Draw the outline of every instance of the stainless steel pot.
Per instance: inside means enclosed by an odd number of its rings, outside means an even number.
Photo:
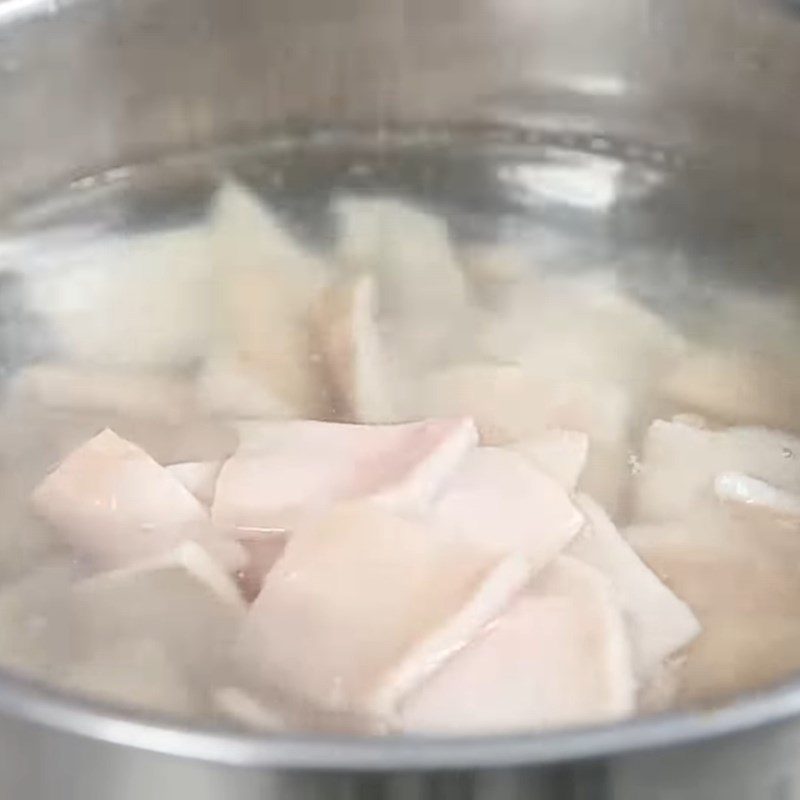
[[[731,278],[764,279],[791,290],[798,288],[796,213],[800,211],[800,19],[777,0],[607,0],[436,0],[0,0],[0,196],[4,205],[111,167],[305,124],[381,131],[393,126],[498,125],[622,142],[673,156],[681,165],[675,202],[661,210],[663,229],[677,241],[704,228],[706,241],[729,242],[727,265]],[[16,800],[79,800],[191,796],[197,800],[276,798],[509,798],[762,800],[800,798],[800,683],[744,699],[718,712],[648,718],[612,727],[561,733],[464,740],[366,740],[244,736],[125,716],[3,675],[0,679],[0,797]],[[724,198],[738,196],[737,213],[703,216],[709,197]]]

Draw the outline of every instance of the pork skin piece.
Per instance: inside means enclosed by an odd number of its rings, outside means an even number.
[[[537,435],[520,440],[508,446],[512,450],[520,454],[570,492],[575,490],[586,465],[589,448],[589,438],[585,432],[559,429],[551,429]]]
[[[396,386],[389,364],[390,354],[385,347],[378,327],[374,277],[369,274],[363,274],[344,282],[331,286],[322,298],[316,317],[316,328],[320,351],[323,356],[337,406],[348,421],[364,423],[389,423],[399,420],[398,403],[391,390]]]
[[[392,712],[400,698],[416,686],[443,661],[470,641],[485,624],[496,618],[529,578],[530,569],[522,559],[498,559],[461,541],[441,538],[427,527],[391,514],[375,504],[362,502],[337,508],[292,536],[280,560],[267,575],[261,592],[250,610],[238,640],[236,656],[251,685],[281,691],[323,710],[382,717]]]
[[[477,444],[477,435],[471,419],[432,420],[391,426],[368,426],[298,420],[281,423],[265,423],[242,427],[240,448],[223,466],[218,479],[211,518],[218,527],[233,530],[239,535],[255,532],[278,533],[292,528],[310,513],[316,513],[338,501],[366,496],[378,497],[388,506],[412,511],[424,509],[430,504],[462,459]]]
[[[568,543],[584,524],[584,517],[575,506],[564,488],[516,452],[500,448],[480,447],[468,452],[433,506],[428,517],[436,529],[452,534],[469,543],[499,553],[516,553],[528,559],[536,571],[548,564]]]
[[[640,468],[634,482],[633,522],[639,523],[675,520],[687,515],[694,506],[713,496],[715,479],[722,473],[740,472],[787,492],[800,493],[800,439],[784,432],[754,427],[743,427],[714,430],[702,428],[676,421],[656,420],[650,425],[643,443]]]
[[[311,313],[328,278],[326,264],[299,244],[251,191],[228,180],[219,188],[212,205],[209,224],[214,284],[214,311],[215,333],[210,350],[212,362],[231,364],[230,374],[241,373],[241,380],[260,388],[261,402],[269,406],[272,396],[276,407],[288,407],[294,416],[315,417],[323,413],[327,406],[322,377],[315,365]],[[253,411],[251,400],[245,396],[245,417]],[[209,395],[219,401],[222,392],[219,388]],[[227,400],[235,400],[233,393],[227,393]]]
[[[516,600],[502,616],[453,657],[401,705],[398,722],[404,731],[433,734],[484,734],[604,722],[629,715],[634,707],[634,682],[623,619],[607,584],[597,571],[568,557],[559,557],[535,579],[530,590]]]
[[[635,673],[639,682],[648,682],[666,660],[687,646],[700,633],[700,625],[691,608],[678,596],[647,566],[623,537],[603,509],[587,495],[577,495],[575,502],[586,518],[585,526],[569,545],[566,552],[575,558],[598,569],[609,581],[616,599],[623,613],[630,639]]]
[[[462,350],[467,320],[468,300],[466,281],[459,261],[454,252],[445,220],[406,203],[387,197],[364,198],[343,195],[334,202],[333,210],[338,223],[337,261],[352,275],[372,275],[375,280],[378,310],[397,354],[407,362],[418,366],[442,363]]]
[[[111,642],[90,657],[65,666],[55,680],[60,688],[94,700],[132,709],[186,717],[201,713],[202,704],[186,675],[164,646],[155,640],[139,638]]]
[[[168,556],[122,569],[96,574],[74,583],[68,602],[72,646],[90,661],[119,641],[144,638],[158,642],[196,685],[210,685],[230,668],[230,652],[238,630],[244,619],[247,607],[232,577],[202,548],[194,542],[184,542]]]
[[[211,530],[208,514],[198,500],[177,478],[151,458],[144,450],[106,429],[68,455],[35,489],[31,499],[34,509],[52,525],[76,551],[86,556],[100,569],[114,569],[167,553],[184,540],[196,539],[233,569],[241,567],[240,554]]]
[[[216,487],[216,482],[223,463],[220,459],[209,461],[181,462],[169,465],[165,468],[184,485],[204,506],[208,507],[212,505]]]
[[[690,409],[720,423],[743,425],[756,425],[793,430],[797,428],[797,409],[800,398],[796,368],[792,359],[773,359],[762,353],[757,355],[711,348],[697,348],[677,362],[659,384],[659,393],[662,401],[676,409]]]
[[[587,461],[580,480],[582,490],[593,496],[614,513],[629,479],[628,457],[630,450],[631,403],[629,393],[621,385],[597,378],[575,379],[539,374],[518,364],[504,364],[475,362],[459,364],[432,373],[420,386],[415,413],[444,416],[464,414],[475,418],[482,444],[506,446],[542,435],[549,430],[564,429],[585,433],[590,440]]]

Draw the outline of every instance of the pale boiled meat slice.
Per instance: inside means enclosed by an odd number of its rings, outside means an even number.
[[[695,514],[680,522],[630,526],[625,531],[625,537],[644,561],[679,596],[689,604],[704,626],[706,618],[720,611],[746,617],[761,615],[788,616],[800,608],[800,570],[797,566],[797,554],[800,549],[800,531],[795,525],[787,528],[766,518],[755,526],[752,519],[738,519],[715,510]]]
[[[247,562],[237,575],[240,587],[245,598],[251,601],[257,596],[261,589],[264,579],[280,558],[288,540],[288,535],[281,533],[257,533],[249,537],[240,533],[239,541],[248,556]]]
[[[625,540],[602,508],[587,495],[577,495],[574,501],[586,517],[586,525],[567,547],[567,553],[599,570],[609,581],[615,597],[623,613],[630,638],[635,674],[640,681],[648,681],[666,659],[689,644],[700,633],[700,625],[690,607],[671,591],[641,559]]]
[[[391,198],[364,198],[345,196],[335,201],[334,211],[339,223],[338,260],[352,272],[375,275],[377,283],[380,310],[392,332],[391,341],[415,363],[429,363],[460,347],[467,308],[467,291],[460,265],[454,253],[445,220]]]
[[[650,380],[683,351],[685,344],[682,336],[658,316],[619,289],[616,273],[608,271],[585,274],[571,278],[540,277],[522,284],[507,295],[507,303],[487,318],[478,336],[482,355],[493,360],[519,363],[542,379],[612,382],[624,385],[628,394],[638,399],[648,391]]]
[[[682,677],[682,671],[686,663],[687,657],[686,653],[681,653],[680,655],[670,659],[660,665],[650,678],[638,690],[636,703],[638,712],[644,714],[652,714],[662,712],[674,708],[679,694]],[[693,641],[693,646],[703,636],[702,632],[699,637]]]
[[[46,675],[54,665],[60,665],[69,654],[71,643],[67,626],[68,617],[65,612],[70,594],[70,588],[74,575],[74,565],[65,558],[38,565],[24,577],[0,586],[0,664],[4,668],[23,672],[28,675]]]
[[[771,685],[795,676],[800,667],[800,624],[795,613],[790,616],[777,616],[770,614],[742,616],[722,608],[708,618],[703,633],[689,649],[688,656],[681,670],[677,696],[678,703],[685,705],[731,697],[742,692],[762,690]]]
[[[111,642],[90,657],[64,667],[56,678],[58,687],[94,700],[141,711],[187,716],[199,713],[202,706],[187,677],[163,645],[156,641],[143,638]]]
[[[313,364],[314,351],[310,326],[312,309],[326,281],[326,266],[321,260],[302,248],[251,192],[232,182],[226,182],[218,191],[211,210],[210,233],[216,308],[216,340],[212,350],[214,358],[229,359],[252,383],[300,416],[316,416],[325,410],[325,395],[321,376]]]
[[[393,515],[373,504],[362,503],[339,508],[292,536],[282,558],[269,573],[241,631],[236,652],[243,669],[256,686],[280,690],[323,709],[381,716],[391,711],[397,700],[471,639],[480,628],[496,616],[529,578],[529,568],[519,561],[495,559],[463,542],[444,540],[423,526]],[[313,641],[313,658],[309,658],[309,643]]]
[[[596,442],[591,445],[586,467],[579,481],[578,489],[598,500],[608,512],[616,517],[624,510],[632,475],[631,458],[631,446],[627,439],[615,441]]]
[[[590,438],[588,461],[580,482],[581,489],[601,502],[613,514],[617,513],[630,476],[628,464],[632,441],[648,404],[652,381],[683,351],[684,339],[663,320],[618,288],[618,276],[608,269],[567,279],[542,277],[526,282],[508,296],[508,303],[489,317],[478,333],[479,349],[485,359],[505,366],[495,367],[495,377],[486,376],[479,381],[485,388],[461,388],[467,398],[482,397],[484,412],[474,412],[483,434],[482,418],[514,440],[537,432],[535,428],[564,428],[585,432]],[[437,390],[447,395],[447,387]]]
[[[384,678],[372,702],[371,711],[384,720],[393,714],[399,701],[415,688],[439,666],[473,639],[477,633],[495,620],[508,607],[509,603],[530,580],[531,570],[529,561],[515,554],[503,557],[490,571],[470,598],[460,609],[444,623],[412,647]]]
[[[399,726],[405,731],[440,734],[498,733],[610,721],[633,713],[634,685],[627,642],[621,615],[603,578],[594,569],[562,556],[542,572],[534,582],[531,590],[518,599],[477,638],[444,664],[432,677],[402,703],[398,717]]]
[[[211,296],[209,289],[211,266],[208,231],[204,224],[140,234],[93,238],[88,246],[58,246],[55,258],[47,259],[38,270],[25,269],[25,305],[37,318],[45,321],[54,335],[56,349],[64,358],[86,366],[132,368],[173,368],[191,365],[206,353],[210,337],[209,327]]]
[[[173,552],[190,552],[195,549],[189,545],[195,545],[207,553],[223,570],[228,575],[236,574],[247,566],[250,556],[246,549],[240,541],[225,534],[212,527],[207,527],[180,542]]]
[[[420,403],[435,415],[468,415],[474,417],[480,432],[482,443],[490,445],[508,445],[530,437],[535,437],[550,429],[566,429],[586,433],[591,440],[616,440],[626,435],[629,403],[622,389],[612,383],[560,380],[539,377],[519,365],[484,362],[474,362],[455,365],[433,374],[422,388]]]
[[[132,568],[96,575],[75,584],[69,599],[73,646],[90,659],[118,640],[145,638],[157,641],[194,681],[218,681],[221,669],[227,668],[231,645],[246,613],[245,603],[229,575],[194,543],[185,543],[169,558]]]
[[[186,541],[181,543],[172,551],[162,556],[142,561],[125,568],[103,572],[84,579],[76,584],[76,591],[91,592],[128,583],[140,576],[157,571],[184,572],[207,588],[222,602],[243,610],[244,602],[236,583],[223,566],[201,545],[194,541]]]
[[[169,552],[182,540],[199,538],[221,558],[230,559],[231,550],[226,542],[215,548],[217,537],[210,530],[208,515],[200,503],[181,482],[139,447],[106,429],[71,453],[41,482],[32,495],[33,508],[50,523],[70,545],[100,568],[109,569],[125,566]]]
[[[585,433],[589,438],[589,453],[580,483],[583,490],[595,497],[613,512],[629,477],[628,460],[632,408],[629,393],[615,383],[600,379],[566,379],[552,375],[540,375],[520,365],[476,362],[456,365],[434,373],[422,384],[415,408],[416,412],[440,416],[466,414],[474,418],[484,445],[507,445],[538,436],[551,429],[566,429]]]
[[[793,359],[778,360],[761,353],[753,354],[709,348],[704,350],[698,348],[677,363],[665,376],[659,387],[661,398],[676,408],[691,409],[720,422],[797,429],[797,408],[800,403],[799,375]]]
[[[800,492],[800,439],[783,432],[760,428],[740,427],[714,431],[674,421],[656,420],[651,424],[644,439],[640,468],[635,480],[634,521],[641,522],[677,519],[688,513],[693,506],[714,495],[714,481],[720,473],[739,471],[788,492]]]
[[[29,505],[20,499],[30,496],[31,487],[36,485],[51,459],[51,454],[56,448],[48,449],[47,444],[52,444],[50,437],[25,427],[17,430],[14,435],[20,438],[19,446],[1,433],[0,438],[3,442],[3,453],[0,473],[3,489],[0,499],[0,517],[3,521],[0,531],[0,586],[37,568],[55,554],[61,555],[65,549],[62,538],[55,533],[47,522],[31,512]],[[43,438],[48,443],[43,447],[37,447]],[[30,458],[35,451],[38,457]]]
[[[316,326],[320,350],[324,357],[328,375],[334,389],[334,395],[341,412],[349,421],[367,423],[384,423],[396,421],[398,417],[396,399],[392,396],[395,385],[388,362],[389,354],[384,346],[377,326],[374,277],[370,274],[363,274],[345,282],[331,286],[322,299],[316,321]]]
[[[298,420],[281,423],[265,423],[242,428],[242,440],[239,450],[223,466],[218,479],[212,518],[217,526],[241,531],[270,532],[291,527],[311,511],[317,511],[338,500],[369,495],[380,496],[382,502],[413,511],[430,503],[466,453],[476,446],[477,434],[471,419],[435,419],[399,425],[366,426]]]
[[[535,273],[535,266],[531,262],[530,256],[513,247],[502,245],[477,245],[461,249],[464,273],[470,284],[471,293],[484,308],[497,309],[508,303],[511,292],[519,289],[524,280]]]
[[[518,554],[527,558],[535,570],[545,566],[563,549],[584,524],[583,515],[578,511],[564,488],[517,453],[500,448],[480,447],[467,454],[431,510],[429,517],[435,528],[472,544],[494,552]]]
[[[800,667],[796,615],[800,604],[800,571],[797,559],[800,548],[800,525],[770,513],[753,514],[752,509],[738,505],[698,507],[682,521],[631,526],[625,532],[626,538],[653,570],[691,606],[702,623],[703,631],[689,648],[685,665],[681,667],[678,700],[688,703],[722,697],[786,677],[791,668]]]
[[[589,448],[589,438],[585,432],[555,429],[546,431],[536,436],[532,436],[509,445],[509,449],[518,453],[547,474],[570,492],[574,491],[586,465]]]
[[[287,401],[279,397],[271,385],[257,371],[237,357],[221,355],[214,355],[206,360],[196,379],[195,392],[198,405],[212,416],[236,419],[289,419],[297,416],[298,409]]]
[[[542,419],[536,400],[540,386],[531,380],[519,366],[475,362],[457,365],[433,372],[419,388],[419,396],[413,412],[420,415],[443,416],[469,415],[474,418],[483,444],[492,445],[506,445],[529,436],[540,434],[546,427],[546,420]]]
[[[335,201],[334,210],[340,225],[337,253],[341,262],[354,272],[375,274],[389,303],[403,310],[416,310],[421,307],[440,311],[450,304],[465,301],[464,277],[455,256],[445,220],[395,199],[386,197],[366,198],[343,196]]]
[[[42,362],[24,369],[12,382],[10,390],[15,398],[53,409],[93,411],[112,411],[128,416],[149,418],[171,422],[182,421],[193,406],[193,390],[191,382],[170,372],[135,368],[90,366],[60,362]]]
[[[206,506],[210,506],[213,502],[217,478],[222,466],[222,460],[185,462],[168,465],[166,469],[184,485],[198,500]]]

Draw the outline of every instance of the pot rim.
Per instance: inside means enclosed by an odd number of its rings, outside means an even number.
[[[360,736],[240,733],[218,726],[182,723],[166,717],[129,712],[110,705],[75,697],[61,690],[0,670],[0,714],[52,731],[167,755],[241,767],[342,771],[463,769],[547,765],[570,761],[613,756],[649,749],[698,743],[783,722],[800,715],[800,679],[776,688],[744,695],[719,709],[660,713],[614,723],[544,732],[463,737],[447,736]]]

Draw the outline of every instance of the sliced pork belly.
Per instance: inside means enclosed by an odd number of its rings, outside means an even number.
[[[235,419],[289,419],[297,416],[297,408],[279,395],[268,380],[248,363],[237,357],[229,355],[217,354],[207,359],[196,378],[195,391],[197,405],[211,416]]]
[[[106,429],[70,454],[34,491],[32,501],[35,510],[51,524],[77,552],[86,556],[98,567],[105,569],[121,567],[168,552],[184,539],[202,539],[205,545],[226,561],[232,553],[228,543],[215,544],[219,538],[210,531],[208,515],[200,503],[181,482],[140,448]]]
[[[303,516],[339,500],[369,495],[379,495],[386,504],[413,510],[427,506],[466,453],[476,445],[477,435],[472,421],[462,418],[435,420],[388,426],[364,426],[299,420],[282,423],[266,423],[242,428],[242,443],[236,454],[224,464],[218,479],[212,517],[217,526],[242,531],[272,531],[293,527]]]
[[[434,372],[419,389],[418,407],[413,410],[415,414],[437,416],[468,415],[474,418],[484,445],[508,445],[526,437],[538,435],[546,427],[537,411],[536,399],[539,386],[532,383],[524,371],[518,366],[476,362],[454,366]]]
[[[430,364],[462,347],[467,304],[467,291],[460,265],[455,257],[445,221],[402,202],[389,198],[340,197],[333,205],[339,224],[338,260],[354,274],[370,274],[376,277],[379,309],[391,333],[391,340],[413,363]]]
[[[455,385],[452,390],[479,401],[482,410],[474,412],[483,434],[482,418],[486,418],[489,426],[514,439],[536,433],[537,427],[558,427],[585,432],[590,438],[588,462],[580,483],[582,490],[599,500],[613,515],[617,512],[629,477],[628,461],[632,439],[648,406],[653,381],[684,349],[684,339],[656,315],[618,289],[616,275],[610,272],[586,274],[571,279],[542,277],[527,281],[508,295],[506,306],[487,316],[477,335],[481,354],[487,361],[507,365],[497,368],[494,379],[485,374],[472,388]]]
[[[319,347],[325,360],[328,375],[334,389],[333,393],[341,414],[350,421],[365,423],[388,423],[398,419],[397,400],[393,395],[395,384],[388,362],[389,354],[383,344],[377,327],[374,277],[370,274],[363,274],[349,281],[332,286],[323,298],[317,316],[316,325]]]
[[[796,559],[800,542],[797,527],[785,527],[780,521],[754,526],[752,519],[743,519],[712,509],[701,511],[679,522],[631,526],[625,530],[625,537],[640,556],[692,609],[705,627],[706,618],[721,610],[746,617],[762,615],[788,616],[800,609],[800,568]]]
[[[201,704],[187,677],[163,645],[156,641],[144,638],[114,641],[88,659],[68,665],[55,680],[60,688],[99,701],[137,710],[185,716],[200,712]]]
[[[219,460],[209,461],[183,462],[169,465],[165,468],[184,485],[198,500],[206,506],[210,506],[213,501],[217,479],[223,462]]]
[[[4,584],[0,589],[0,664],[3,668],[23,672],[29,675],[46,676],[53,667],[62,663],[70,654],[70,640],[66,610],[70,595],[70,587],[74,578],[75,566],[67,557],[47,561],[37,566],[22,578]]]
[[[206,226],[198,225],[137,234],[91,237],[89,245],[57,247],[47,263],[36,263],[41,269],[24,269],[25,306],[37,319],[46,321],[59,356],[89,369],[96,367],[141,369],[189,366],[206,353],[210,337],[209,238]]]
[[[387,304],[398,307],[402,311],[414,311],[421,308],[440,312],[451,304],[464,302],[466,293],[463,274],[454,253],[445,221],[400,201],[389,197],[365,198],[342,196],[335,202],[334,209],[340,224],[337,252],[340,261],[354,272],[373,274],[378,278],[381,293],[386,295]]]
[[[760,615],[752,616],[739,616],[721,608],[718,613],[708,617],[703,634],[690,647],[686,661],[681,670],[676,701],[684,705],[728,698],[743,692],[759,690],[796,675],[800,668],[800,622],[795,614],[791,616]]]
[[[603,578],[594,569],[562,556],[541,573],[531,588],[477,638],[444,664],[432,677],[402,703],[398,723],[406,731],[449,734],[494,733],[600,722],[619,718],[633,712],[634,686],[627,641],[621,615]]]
[[[625,535],[646,562],[695,610],[704,630],[690,647],[679,677],[677,701],[686,704],[723,698],[784,678],[800,665],[799,628],[794,620],[800,605],[800,570],[797,559],[800,548],[800,500],[796,493],[800,480],[796,453],[800,451],[800,442],[787,434],[762,428],[736,428],[714,431],[676,422],[657,421],[651,426],[645,445],[643,468],[637,488],[637,509],[640,519],[670,520],[632,526]]]
[[[536,570],[548,564],[567,544],[584,524],[584,519],[565,490],[553,479],[513,451],[482,446],[468,453],[431,509],[429,518],[435,527],[474,545],[499,553],[516,553],[527,558]]]
[[[247,608],[234,582],[221,566],[197,544],[186,541],[168,556],[127,568],[94,575],[75,584],[69,600],[71,640],[74,648],[90,661],[106,652],[115,642],[143,638],[156,641],[191,679],[200,685],[219,680],[220,671],[227,667],[231,646]]]
[[[753,511],[737,505],[700,507],[678,522],[639,525],[628,528],[624,534],[643,559],[676,593],[688,602],[702,623],[702,632],[689,646],[686,659],[679,669],[676,701],[683,704],[722,699],[787,677],[792,670],[800,668],[800,626],[797,621],[797,610],[800,606],[800,569],[797,558],[800,548],[800,526],[778,516]]]
[[[657,669],[647,682],[640,686],[636,701],[638,711],[643,714],[652,714],[662,712],[675,707],[680,688],[682,670],[688,657],[683,652],[679,656],[670,659],[661,665]]]
[[[498,308],[495,315],[487,315],[479,337],[481,352],[490,359],[520,363],[539,377],[548,376],[555,380],[592,380],[607,381],[625,386],[628,393],[636,397],[647,391],[649,379],[684,351],[684,338],[661,318],[617,288],[617,275],[599,272],[570,278],[539,276],[523,283],[507,294],[507,304]]]
[[[464,273],[469,283],[471,294],[484,309],[504,311],[509,306],[512,292],[517,291],[528,281],[538,278],[536,267],[529,254],[523,253],[517,248],[501,245],[475,245],[460,249]]]
[[[303,249],[283,228],[252,193],[229,181],[219,189],[211,211],[210,230],[216,309],[216,339],[211,351],[215,358],[228,359],[253,383],[291,409],[295,415],[314,417],[325,412],[326,405],[321,376],[313,363],[314,351],[310,326],[312,310],[326,281],[326,267],[322,261]]]
[[[99,573],[83,579],[76,584],[78,590],[84,593],[125,585],[141,577],[157,572],[175,573],[183,577],[187,576],[206,587],[218,600],[240,610],[244,610],[244,602],[236,583],[219,561],[215,558],[200,544],[194,541],[184,541],[173,550],[161,556],[137,562],[131,566]]]
[[[698,348],[675,364],[674,368],[666,374],[659,387],[661,399],[676,409],[691,409],[721,423],[745,425],[761,425],[778,428],[796,429],[798,420],[796,410],[800,401],[798,386],[798,374],[793,360],[777,361],[762,353],[753,354],[709,348]]]
[[[555,429],[518,441],[508,447],[520,454],[570,492],[574,491],[585,467],[589,448],[589,438],[584,432]]]
[[[552,380],[540,378],[518,365],[475,362],[456,365],[434,374],[422,389],[423,395],[420,400],[435,415],[469,415],[474,417],[480,432],[482,443],[490,445],[508,445],[530,437],[535,437],[550,429],[566,429],[585,433],[600,440],[610,438],[617,439],[626,432],[628,402],[622,391],[612,384]]]
[[[46,408],[95,412],[110,411],[133,417],[178,422],[186,417],[193,405],[193,388],[190,381],[166,370],[127,369],[123,367],[98,367],[59,362],[42,362],[24,369],[13,381],[10,388],[12,395],[21,400],[38,404]]]
[[[631,643],[635,673],[640,681],[649,680],[667,658],[683,648],[697,636],[701,627],[690,607],[671,591],[641,559],[621,535],[603,509],[588,496],[580,495],[574,499],[587,521],[582,530],[569,546],[567,552],[577,559],[598,569],[609,581],[616,599],[623,613]]]
[[[474,417],[483,443],[491,445],[508,445],[534,438],[551,429],[566,429],[588,434],[590,444],[587,463],[581,479],[582,489],[599,500],[613,512],[629,476],[628,462],[631,415],[630,398],[623,388],[609,381],[563,379],[552,375],[538,375],[520,365],[476,362],[458,365],[436,372],[421,387],[416,412],[436,415],[466,414]]]
[[[257,597],[267,575],[279,560],[285,548],[288,538],[288,534],[276,533],[265,534],[258,532],[254,532],[249,536],[244,535],[240,531],[238,540],[247,555],[247,561],[237,576],[242,592],[247,599],[251,601]]]
[[[656,420],[649,428],[643,444],[641,464],[635,483],[634,521],[641,522],[676,519],[686,514],[695,504],[714,496],[714,480],[722,473],[739,471],[787,492],[800,492],[800,440],[786,433],[762,428],[731,428],[717,431],[700,428],[675,421]]]
[[[498,560],[464,542],[443,539],[425,527],[393,515],[370,503],[340,507],[292,536],[281,559],[267,575],[260,595],[252,606],[238,641],[237,656],[249,680],[257,686],[275,688],[323,709],[379,716],[390,712],[400,698],[473,637],[478,630],[497,615],[530,577],[527,565],[517,560]]]

